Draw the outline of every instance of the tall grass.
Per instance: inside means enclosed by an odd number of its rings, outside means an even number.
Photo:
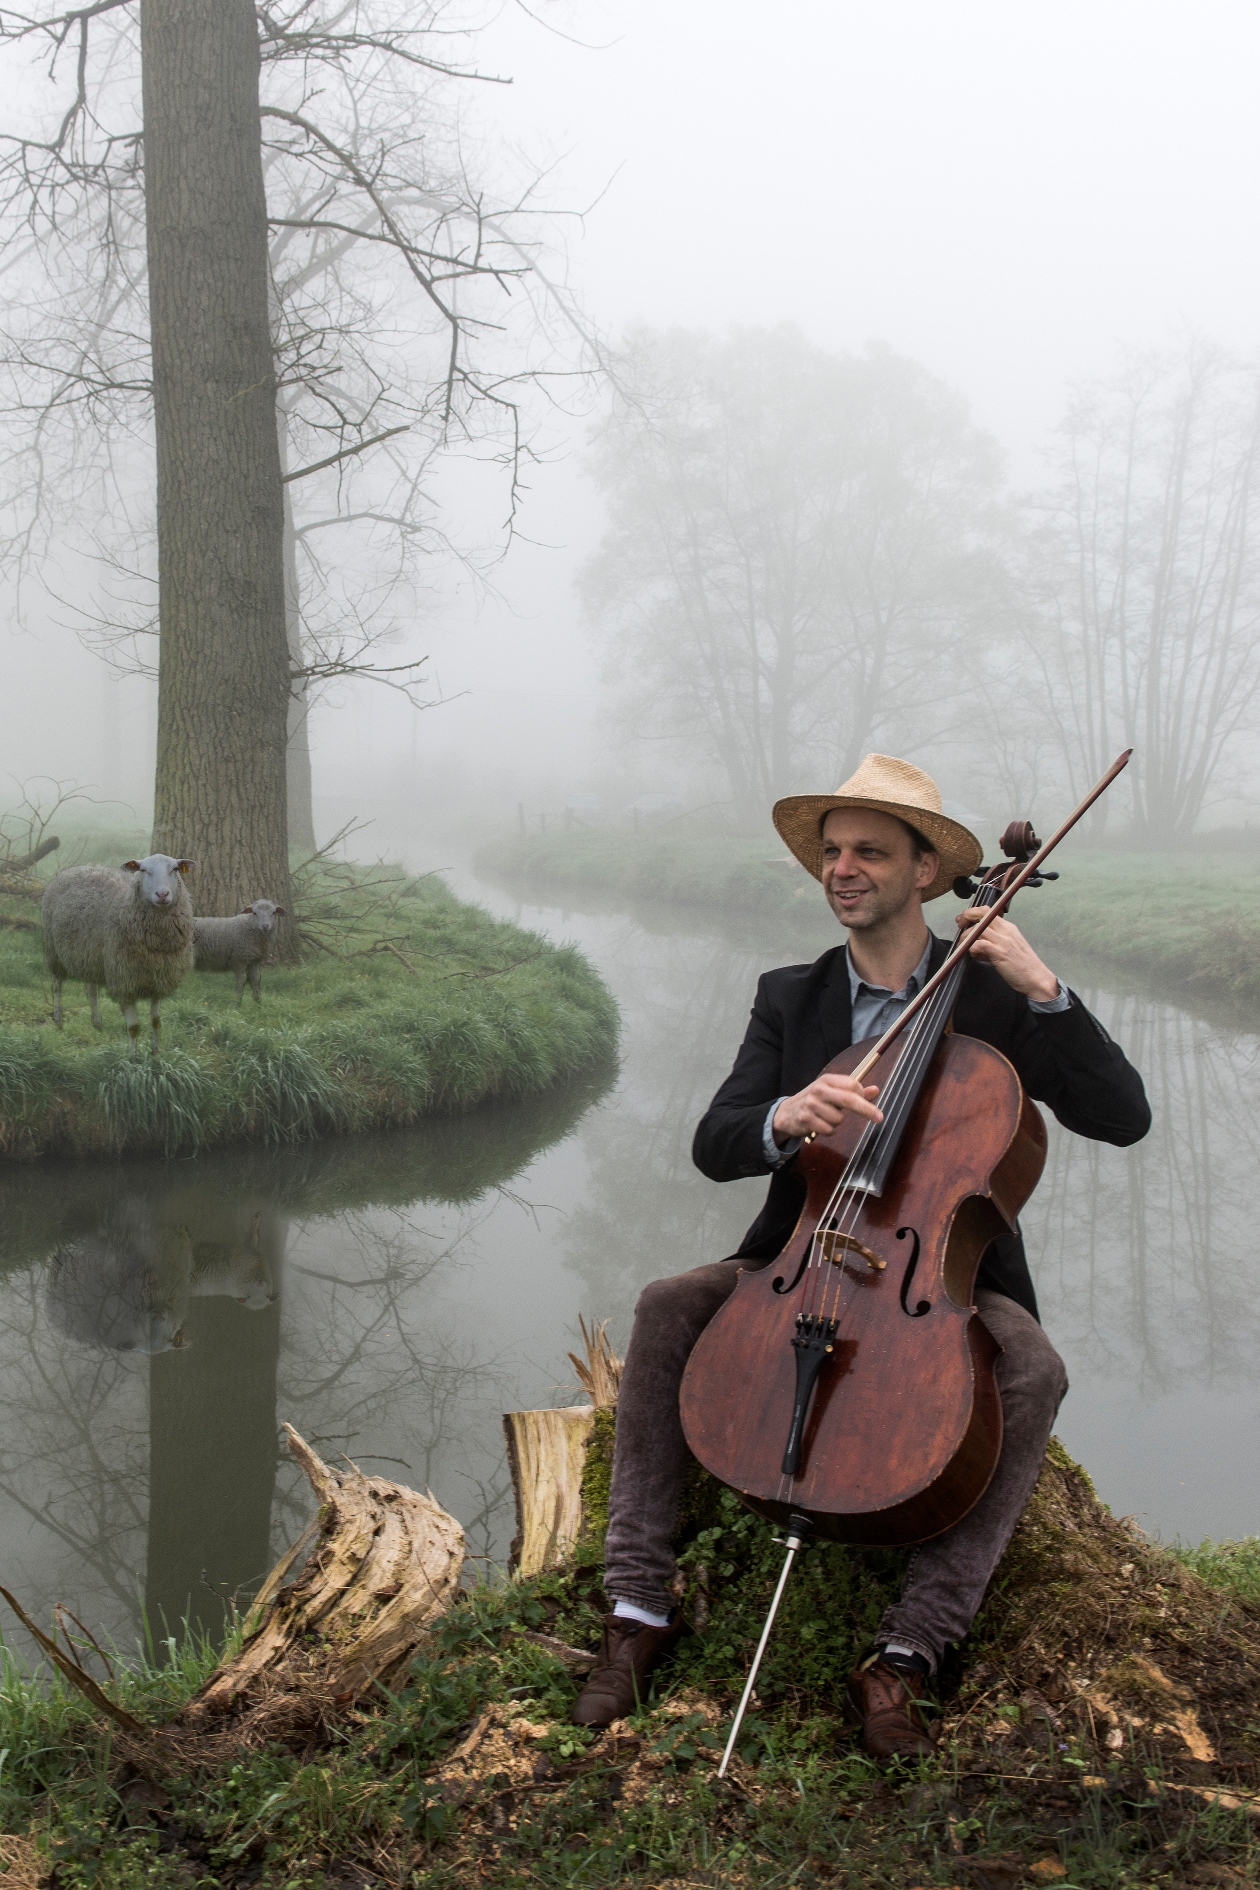
[[[1195,1547],[1177,1544],[1172,1551],[1180,1561],[1212,1586],[1235,1594],[1260,1608],[1260,1535],[1234,1541],[1215,1542],[1207,1538]]]
[[[119,1011],[103,997],[104,1037],[92,1030],[81,987],[67,986],[65,1026],[50,1030],[50,990],[37,933],[0,929],[0,1154],[23,1159],[50,1152],[150,1151],[175,1156],[236,1139],[283,1145],[329,1134],[409,1125],[428,1115],[461,1113],[489,1101],[527,1098],[608,1063],[615,1054],[618,1024],[615,1002],[591,966],[572,948],[560,947],[454,899],[439,883],[377,869],[370,898],[335,884],[318,889],[318,947],[300,967],[265,969],[262,1005],[237,1006],[232,978],[194,973],[163,1006],[163,1050],[131,1060]],[[382,948],[382,929],[395,951]]]

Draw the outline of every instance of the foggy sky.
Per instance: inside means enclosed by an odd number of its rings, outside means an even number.
[[[1256,344],[1260,286],[1253,203],[1260,166],[1260,119],[1253,108],[1260,56],[1260,13],[1243,4],[1025,4],[796,0],[776,8],[740,0],[532,0],[532,14],[505,4],[482,36],[480,67],[514,76],[511,88],[479,88],[466,104],[469,139],[553,161],[548,202],[590,212],[568,226],[570,274],[592,319],[612,338],[634,321],[708,327],[793,320],[817,343],[842,350],[881,338],[957,386],[1008,451],[1017,483],[1038,477],[1037,451],[1073,378],[1106,370],[1119,343],[1163,347],[1195,332],[1246,351]],[[316,713],[316,798],[397,794],[448,758],[475,778],[529,786],[541,776],[576,785],[593,762],[597,660],[578,624],[571,572],[598,536],[599,512],[577,469],[582,424],[549,423],[553,463],[535,473],[520,543],[497,574],[504,600],[481,600],[455,579],[435,620],[418,628],[411,648],[433,651],[437,681],[460,700],[420,718],[382,691],[360,686]],[[55,604],[31,614],[31,635],[16,634],[6,605],[3,775],[71,777],[143,801],[151,784],[153,719],[143,684],[108,685]]]

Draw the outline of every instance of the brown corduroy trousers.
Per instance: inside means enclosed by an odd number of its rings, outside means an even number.
[[[610,1597],[664,1613],[675,1604],[673,1537],[689,1455],[679,1418],[679,1390],[687,1359],[701,1332],[735,1288],[740,1263],[721,1261],[649,1285],[639,1297],[619,1395],[615,1453],[606,1544],[605,1588]],[[1004,1415],[1004,1440],[997,1468],[984,1496],[958,1525],[914,1551],[900,1597],[881,1622],[878,1638],[907,1645],[937,1665],[947,1644],[960,1642],[972,1624],[991,1576],[1029,1498],[1042,1463],[1053,1420],[1067,1388],[1066,1368],[1037,1322],[1022,1306],[1002,1295],[981,1289],[976,1296],[977,1311],[1003,1352],[995,1368]]]

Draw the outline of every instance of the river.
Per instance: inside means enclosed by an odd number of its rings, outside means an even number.
[[[501,1563],[513,1529],[499,1414],[572,1398],[579,1315],[603,1321],[623,1346],[636,1293],[647,1280],[731,1251],[760,1202],[764,1182],[712,1186],[690,1166],[690,1131],[737,1048],[758,971],[824,950],[830,935],[812,928],[803,937],[670,909],[578,912],[522,901],[457,869],[451,883],[505,916],[581,946],[605,975],[623,1011],[623,1057],[617,1081],[400,1134],[274,1150],[232,1149],[181,1162],[50,1163],[0,1170],[0,1579],[45,1620],[58,1600],[119,1649],[161,1639],[187,1616],[214,1634],[312,1512],[309,1491],[277,1444],[278,1424],[288,1420],[322,1453],[432,1491],[467,1527],[473,1552]],[[1250,1186],[1260,1169],[1260,1035],[1091,978],[1087,966],[1059,966],[1145,1074],[1156,1118],[1149,1138],[1129,1152],[1082,1142],[1051,1126],[1050,1161],[1023,1221],[1045,1325],[1067,1360],[1073,1386],[1056,1428],[1111,1505],[1167,1540],[1260,1532],[1260,1336]]]

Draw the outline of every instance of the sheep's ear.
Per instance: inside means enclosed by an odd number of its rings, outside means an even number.
[[[281,917],[288,917],[287,909],[276,906],[276,916]]]
[[[123,863],[122,870],[141,871],[141,862],[137,860],[133,859]]]
[[[181,875],[186,875],[190,868],[196,867],[197,862],[192,859],[180,859],[176,862],[176,866]]]
[[[253,908],[251,905],[241,909],[241,916],[253,916]]]

